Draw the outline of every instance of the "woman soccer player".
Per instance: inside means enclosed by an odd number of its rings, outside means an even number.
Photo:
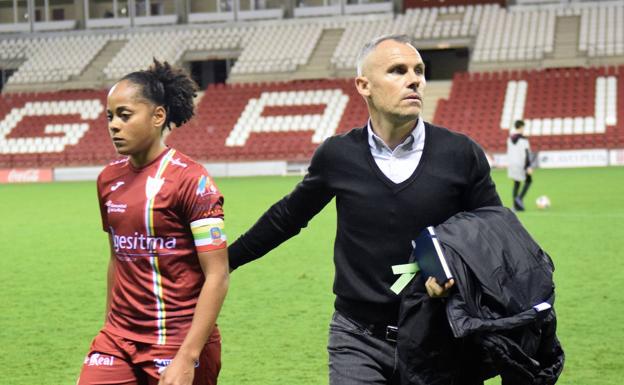
[[[183,71],[155,60],[148,70],[129,73],[110,89],[107,100],[108,129],[117,153],[128,157],[108,164],[98,177],[97,186],[103,226],[110,239],[111,257],[109,262],[106,319],[104,327],[94,339],[84,362],[78,384],[162,384],[191,385],[216,384],[220,366],[220,335],[215,323],[227,291],[229,275],[222,206],[223,197],[204,168],[188,157],[164,145],[163,134],[173,125],[178,128],[194,115],[193,99],[197,86]]]

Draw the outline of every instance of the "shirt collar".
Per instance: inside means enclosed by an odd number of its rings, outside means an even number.
[[[393,153],[398,152],[408,152],[419,149],[422,149],[422,144],[424,144],[424,123],[421,117],[419,117],[413,129],[408,137],[392,151],[389,147],[378,135],[373,132],[371,119],[369,118],[367,125],[368,139],[369,146],[372,151]]]

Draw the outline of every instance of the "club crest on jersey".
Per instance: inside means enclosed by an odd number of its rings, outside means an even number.
[[[197,190],[196,191],[196,195],[203,197],[203,196],[216,193],[216,188],[212,183],[212,182],[208,176],[204,175],[203,175],[199,177]]]
[[[155,178],[148,176],[147,181],[145,187],[145,191],[147,199],[153,199],[157,194],[160,190],[162,186],[164,183],[164,179],[162,178]]]

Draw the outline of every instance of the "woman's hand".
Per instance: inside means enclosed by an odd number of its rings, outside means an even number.
[[[161,375],[158,385],[192,385],[194,376],[195,366],[196,365],[195,360],[178,353],[168,367],[164,371]]]

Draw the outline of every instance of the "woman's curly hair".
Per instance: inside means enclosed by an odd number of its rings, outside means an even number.
[[[194,104],[193,100],[199,87],[190,77],[187,72],[180,68],[173,67],[167,62],[161,62],[154,58],[153,63],[147,70],[133,72],[123,77],[120,81],[127,80],[137,85],[141,86],[141,93],[142,97],[159,106],[163,106],[166,111],[166,120],[163,127],[171,128],[170,123],[174,123],[177,128],[190,120],[194,114]]]

